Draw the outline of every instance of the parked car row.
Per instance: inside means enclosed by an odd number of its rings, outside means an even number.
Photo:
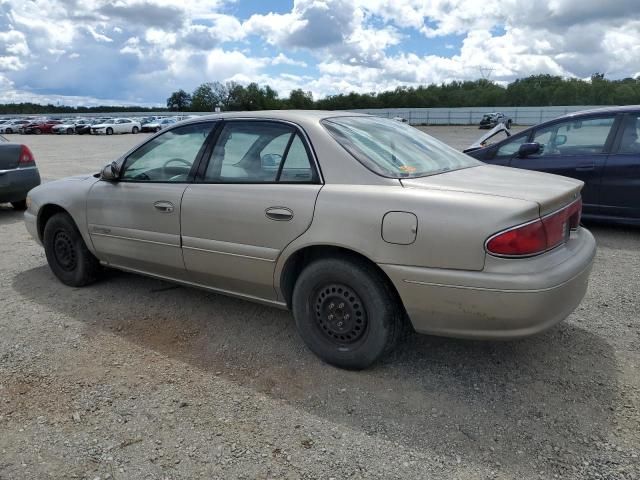
[[[129,118],[123,117],[113,118],[109,117],[95,118],[65,118],[61,119],[45,118],[32,119],[34,118],[6,119],[0,120],[0,134],[65,134],[69,135],[74,134],[103,134],[107,135],[128,133],[135,134],[142,132],[157,132],[179,121],[194,117],[192,114],[187,116],[153,116],[138,118]]]

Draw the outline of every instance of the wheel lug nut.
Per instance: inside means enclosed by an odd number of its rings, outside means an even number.
[[[338,306],[338,308],[342,308],[340,309],[344,308],[344,303],[340,303]]]
[[[334,303],[330,303],[329,308],[329,309],[333,310],[331,309],[334,309],[335,306]]]
[[[341,328],[342,326],[343,328],[343,322],[339,322],[338,321],[337,326]]]
[[[328,320],[330,321],[333,320],[334,316],[333,314],[329,314],[328,316]]]
[[[350,316],[349,314],[345,314],[344,316],[344,320],[349,320]]]

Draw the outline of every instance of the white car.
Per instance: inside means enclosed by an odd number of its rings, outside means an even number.
[[[13,133],[18,133],[19,128],[32,122],[28,120],[15,120],[5,124],[0,125],[0,133],[12,134]]]
[[[116,118],[107,120],[103,123],[92,125],[91,130],[91,134],[102,134],[111,135],[117,133],[128,133],[137,134],[141,129],[140,123],[129,118]]]

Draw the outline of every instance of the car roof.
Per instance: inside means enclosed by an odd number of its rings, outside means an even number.
[[[203,120],[209,120],[239,118],[254,118],[291,121],[295,123],[316,122],[327,118],[345,116],[370,116],[368,115],[354,112],[344,111],[308,110],[266,110],[262,111],[249,111],[225,112],[200,116],[196,118],[191,118],[183,121],[182,124],[192,123],[196,123]]]
[[[640,105],[628,105],[624,106],[620,106],[606,107],[584,110],[579,111],[570,113],[558,118],[568,118],[585,115],[614,113],[613,114],[621,113],[636,112],[640,111]]]

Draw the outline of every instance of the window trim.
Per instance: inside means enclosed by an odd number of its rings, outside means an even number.
[[[200,160],[200,164],[196,172],[193,184],[232,185],[286,185],[290,184],[297,185],[323,185],[324,181],[318,160],[309,138],[304,129],[297,124],[288,120],[254,117],[234,117],[221,119],[215,135],[211,140],[209,147]],[[312,172],[312,180],[303,182],[289,181],[279,181],[279,174],[274,181],[246,181],[236,182],[214,181],[205,181],[205,175],[206,171],[212,158],[212,153],[217,145],[225,125],[238,122],[261,123],[273,123],[286,125],[292,128],[291,144],[297,133],[300,138],[309,159]],[[283,156],[283,160],[281,166],[287,158]]]
[[[193,183],[200,163],[204,154],[207,150],[209,143],[211,142],[219,128],[220,121],[215,119],[213,120],[203,121],[174,126],[171,128],[163,129],[129,152],[123,157],[120,175],[117,180],[119,182],[149,184],[189,184]],[[173,130],[185,127],[204,125],[211,125],[211,130],[205,139],[196,156],[190,170],[186,180],[182,181],[159,181],[124,179],[122,177],[129,157],[157,138],[168,133]]]

